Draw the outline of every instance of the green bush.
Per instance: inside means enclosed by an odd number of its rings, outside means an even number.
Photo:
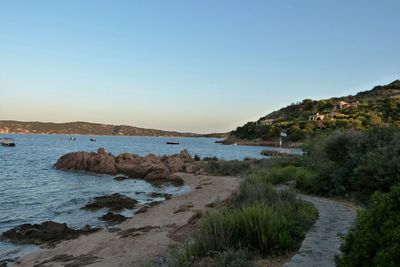
[[[317,193],[329,195],[342,195],[351,194],[363,201],[367,200],[375,191],[388,192],[392,186],[400,183],[400,129],[392,127],[377,127],[364,132],[351,130],[341,131],[337,131],[329,135],[320,136],[311,142],[306,147],[305,165],[316,173],[315,178],[314,187],[310,189]]]
[[[269,183],[257,178],[250,177],[243,182],[237,195],[230,206],[222,209],[209,212],[197,229],[191,240],[173,251],[168,258],[168,266],[187,266],[208,256],[212,253],[222,253],[228,250],[238,250],[245,249],[261,255],[271,255],[283,253],[296,249],[305,235],[306,230],[310,228],[317,216],[317,211],[311,204],[299,201],[293,191],[275,191]]]
[[[204,156],[203,161],[218,161],[218,159],[215,155],[214,157],[205,157]]]
[[[360,213],[357,219],[356,226],[350,231],[341,247],[342,256],[336,259],[337,266],[341,267],[354,266],[377,266],[392,267],[399,266],[400,260],[400,185],[392,188],[389,193],[375,193],[372,198],[372,206]]]
[[[190,266],[197,267],[202,267],[206,266],[213,267],[257,267],[251,260],[251,255],[248,251],[242,250],[233,250],[229,249],[229,250],[221,252],[213,252],[210,256],[205,258],[200,261],[193,264]]]
[[[250,169],[251,165],[251,162],[247,161],[241,161],[237,160],[227,161],[222,160],[216,161],[212,160],[207,162],[206,171],[208,174],[213,175],[224,175],[235,176],[248,173]]]
[[[300,185],[307,184],[307,186],[312,183],[315,175],[311,170],[304,167],[299,167],[292,165],[288,165],[286,166],[274,166],[267,168],[255,168],[249,176],[253,179],[259,179],[266,183],[277,184],[282,183],[293,180],[300,184]]]

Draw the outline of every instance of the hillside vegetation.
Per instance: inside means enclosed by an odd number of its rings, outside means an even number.
[[[363,130],[378,125],[393,125],[400,128],[400,80],[397,80],[385,86],[377,86],[371,90],[362,92],[352,96],[333,98],[322,100],[316,100],[306,99],[298,103],[292,104],[277,111],[271,113],[255,122],[249,122],[233,131],[227,141],[228,143],[243,140],[276,141],[279,137],[282,130],[287,133],[287,141],[294,142],[302,141],[306,138],[314,135],[322,131],[332,131],[338,129],[354,129]]]
[[[24,122],[18,121],[4,120],[0,122],[0,133],[13,133],[36,134],[71,134],[94,135],[108,135],[131,136],[169,136],[192,137],[220,137],[224,134],[205,134],[183,133],[172,131],[167,131],[152,129],[147,129],[124,125],[117,125],[103,124],[84,122],[55,123],[45,122]]]

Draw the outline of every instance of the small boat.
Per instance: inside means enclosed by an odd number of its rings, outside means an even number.
[[[96,142],[96,136],[95,138],[94,136],[90,138],[91,143],[92,142]]]
[[[10,138],[4,138],[0,140],[0,144],[3,146],[8,146],[12,147],[16,146],[15,141],[14,143],[14,139]]]
[[[166,142],[166,144],[171,145],[179,145],[179,142]]]
[[[68,140],[71,141],[76,141],[76,138],[74,137],[69,137]]]

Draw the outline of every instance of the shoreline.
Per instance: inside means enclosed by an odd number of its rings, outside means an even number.
[[[229,141],[227,142],[221,142],[222,145],[234,145],[234,144],[242,146],[256,146],[269,147],[280,148],[279,144],[277,142],[271,141],[261,141],[243,140],[237,140],[234,142]],[[282,148],[296,148],[301,149],[303,145],[303,143],[283,143],[282,146]]]
[[[71,240],[62,241],[51,248],[45,248],[27,255],[18,260],[13,266],[21,267],[46,264],[46,266],[63,266],[67,264],[74,264],[78,265],[91,264],[91,266],[141,266],[164,255],[171,247],[177,244],[189,234],[193,227],[192,223],[197,220],[198,212],[217,202],[227,200],[237,189],[241,179],[237,177],[196,175],[183,173],[179,173],[185,184],[191,188],[189,192],[173,197],[156,206],[149,208],[147,212],[137,214],[132,218],[118,225],[112,230],[103,229],[98,232]]]

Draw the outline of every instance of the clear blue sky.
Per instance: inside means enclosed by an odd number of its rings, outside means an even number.
[[[0,119],[8,119],[64,122],[78,120],[174,130],[201,132],[228,131],[247,121],[256,119],[274,110],[305,98],[321,98],[351,94],[371,87],[376,84],[384,84],[400,77],[400,0],[358,1],[347,0],[283,1],[224,1],[220,0],[142,1],[91,1],[87,0],[41,1],[0,0],[0,88],[1,94]]]

